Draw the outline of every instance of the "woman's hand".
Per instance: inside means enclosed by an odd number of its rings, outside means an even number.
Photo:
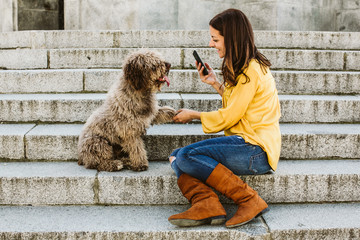
[[[212,68],[206,63],[205,64],[205,65],[208,70],[209,75],[204,75],[203,73],[204,67],[196,61],[195,63],[200,76],[201,81],[212,86],[218,93],[222,96],[224,89],[223,90],[223,85],[219,82],[217,81],[216,76]]]
[[[187,123],[193,120],[194,119],[200,119],[200,112],[194,111],[195,110],[185,109],[182,109],[178,110],[176,115],[173,117],[173,121],[177,123]]]
[[[195,63],[197,67],[197,69],[199,73],[201,81],[212,86],[217,82],[216,76],[212,68],[206,63],[205,64],[205,65],[208,70],[209,75],[204,75],[203,71],[204,69],[204,67],[196,61]]]

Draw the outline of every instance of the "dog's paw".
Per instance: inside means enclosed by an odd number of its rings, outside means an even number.
[[[118,171],[124,168],[122,161],[118,160],[113,161],[115,162],[115,166],[113,167],[115,167],[115,171]]]
[[[99,163],[96,167],[97,170],[100,171],[106,171],[110,172],[119,171],[124,168],[123,167],[122,161],[118,160],[109,160],[107,161],[103,161]]]
[[[132,165],[131,170],[136,171],[146,171],[148,169],[148,165],[141,165],[137,166],[133,166]]]
[[[153,124],[159,124],[168,122],[172,122],[173,117],[176,115],[176,110],[171,107],[167,106],[165,106],[160,108],[156,117],[153,122]]]
[[[165,113],[172,116],[170,117],[172,117],[176,114],[176,110],[174,108],[167,106],[165,106],[160,109]]]

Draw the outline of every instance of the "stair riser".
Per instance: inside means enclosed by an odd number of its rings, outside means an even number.
[[[44,68],[59,69],[114,68],[121,68],[124,60],[129,54],[138,50],[135,48],[128,48],[124,49],[70,49],[48,50],[30,50],[26,49],[18,50],[0,50],[0,68],[9,69],[35,69]],[[322,70],[360,70],[360,65],[356,62],[360,55],[360,51],[335,51],[301,50],[271,49],[264,49],[260,51],[272,61],[272,69]],[[194,68],[195,62],[192,53],[193,49],[169,48],[156,48],[155,50],[161,53],[167,61],[171,63],[173,68]],[[209,63],[212,68],[217,69],[221,66],[221,60],[214,49],[203,49],[198,49],[200,55],[205,62]]]
[[[83,74],[83,70],[67,70],[61,71],[55,70],[51,71],[47,70],[33,70],[27,71],[22,70],[16,71],[9,70],[7,71],[0,71],[0,80],[2,83],[0,87],[0,93],[43,93],[56,92],[63,93],[76,92],[80,92],[84,91]],[[101,79],[99,79],[99,88],[101,85]]]
[[[175,176],[144,177],[138,176],[130,177],[112,176],[108,176],[100,174],[99,178],[82,176],[74,177],[41,177],[23,178],[23,177],[11,178],[1,177],[2,190],[0,193],[0,205],[84,205],[101,204],[112,205],[175,204],[188,204],[187,200],[183,197],[177,186],[177,180]],[[242,179],[257,191],[269,203],[344,202],[360,201],[360,188],[358,184],[359,175],[351,174],[344,175],[340,174],[328,175],[275,175],[249,176],[241,176]],[[225,203],[230,203],[232,202],[221,195],[220,200]],[[79,168],[76,163],[73,163],[74,168]]]
[[[360,201],[359,187],[358,182],[360,175],[332,175],[324,176],[320,175],[314,176],[303,175],[282,176],[276,175],[250,176],[240,176],[243,180],[258,192],[260,196],[270,203],[284,203],[307,202],[329,202],[356,201]],[[176,178],[166,179],[162,177],[156,177],[140,179],[125,179],[121,177],[103,178],[99,175],[99,202],[106,204],[141,204],[183,204],[188,203],[186,199],[182,197],[181,193],[176,186]],[[221,201],[227,203],[233,203],[221,195]]]
[[[100,239],[104,240],[121,239],[174,239],[178,240],[199,239],[220,239],[224,240],[239,239],[250,240],[254,238],[242,232],[233,230],[230,231],[225,228],[223,230],[211,231],[212,230],[184,231],[140,231],[126,231],[122,232],[108,231],[81,231],[77,232],[73,231],[55,232],[28,232],[24,233],[14,232],[0,232],[0,239],[37,239],[41,240],[54,239],[81,240],[90,239]],[[267,234],[264,236],[257,236],[257,239],[268,239]]]
[[[59,127],[59,134],[48,128],[41,129],[36,127],[25,135],[14,135],[11,133],[0,135],[0,144],[2,147],[0,150],[0,158],[9,159],[48,160],[56,160],[63,161],[77,159],[77,144],[82,125],[68,127],[65,125],[63,130],[67,127],[67,131],[62,131]],[[351,134],[323,133],[313,134],[305,133],[294,133],[282,132],[282,144],[281,159],[315,159],[338,158],[351,158],[353,159],[360,158],[360,133]],[[177,148],[182,147],[195,142],[222,135],[198,135],[194,133],[193,135],[172,135],[170,131],[168,135],[160,135],[148,133],[144,138],[149,160],[166,160],[172,151]]]
[[[357,62],[360,53],[356,51],[352,52],[338,51],[327,51],[305,50],[295,50],[273,49],[260,49],[260,52],[264,54],[272,63],[272,69],[279,69],[314,70],[356,70],[360,68]],[[221,65],[218,55],[213,49],[196,49],[203,60],[203,61],[207,62],[212,68],[219,69]],[[194,68],[195,64],[192,54],[193,49],[184,49],[184,68]]]
[[[340,158],[360,158],[360,135],[358,134],[349,135],[345,134],[296,134],[282,133],[282,145],[280,158],[285,159],[317,159]],[[192,143],[210,138],[212,136],[204,135],[202,136],[147,136],[145,138],[149,159],[166,160],[168,157],[174,149],[188,145]],[[37,144],[36,147],[41,147],[41,144]],[[76,158],[76,154],[72,156]],[[32,149],[36,150],[34,146]],[[164,143],[168,143],[165,146]]]
[[[57,178],[42,178],[38,177],[30,178],[23,178],[19,177],[10,179],[2,178],[0,179],[2,186],[2,190],[0,194],[0,204],[5,205],[60,205],[69,204],[73,205],[82,204],[94,204],[94,196],[93,189],[94,179],[87,177],[81,177],[67,178],[63,177]]]
[[[121,77],[121,70],[84,70],[80,69],[78,70],[50,70],[10,71],[0,71],[0,80],[2,83],[0,87],[0,93],[41,93],[56,92],[60,93],[81,92],[107,92],[111,85]],[[360,92],[360,73],[344,72],[325,72],[277,71],[273,70],[272,73],[275,79],[279,94],[356,94]],[[164,86],[161,92],[204,93],[214,93],[214,89],[208,85],[201,82],[197,71],[193,70],[172,70],[169,75],[170,83],[169,87]],[[219,81],[223,80],[217,70]]]
[[[271,239],[298,239],[299,237],[302,239],[353,239],[355,235],[355,239],[359,237],[360,235],[360,230],[357,228],[352,229],[334,228],[328,228],[326,229],[314,229],[310,230],[304,229],[300,229],[280,230],[276,230],[271,233]]]
[[[47,50],[35,50],[24,49],[20,50],[0,50],[0,69],[44,69],[48,68],[48,61]]]
[[[150,48],[157,47],[207,47],[209,43],[210,37],[209,31],[197,31],[176,30],[172,31],[71,31],[44,31],[30,32],[26,31],[6,33],[0,33],[0,49],[19,48],[51,49],[62,48],[115,48],[146,47]],[[360,45],[359,40],[360,34],[356,32],[349,33],[335,32],[300,32],[264,31],[254,31],[255,38],[255,42],[258,48],[296,48],[319,49],[351,49],[360,50]]]
[[[359,204],[355,203],[336,203],[332,204],[273,204],[269,206],[271,210],[261,218],[257,218],[250,222],[244,227],[228,229],[224,225],[189,228],[181,228],[171,225],[168,221],[168,217],[174,214],[182,212],[188,209],[189,205],[168,205],[156,206],[152,205],[138,206],[40,206],[33,207],[29,206],[2,206],[0,210],[7,218],[1,225],[0,239],[100,239],[104,240],[111,239],[177,239],[181,240],[194,239],[200,240],[205,239],[222,239],[226,240],[237,239],[251,240],[288,239],[332,239],[358,239],[360,235],[357,212]],[[228,219],[236,212],[236,206],[225,204]]]
[[[66,96],[61,97],[56,95],[48,97],[44,96],[39,97],[35,95],[28,98],[20,98],[17,100],[15,95],[14,99],[6,99],[0,100],[0,113],[1,111],[0,121],[9,122],[64,122],[68,123],[75,122],[85,122],[88,118],[104,101],[105,95],[94,95],[94,99],[89,96],[82,96],[78,97]],[[308,123],[315,123],[360,122],[360,116],[359,112],[360,106],[360,98],[357,97],[340,99],[308,99],[296,98],[285,96],[280,96],[281,116],[280,122],[297,123],[295,122]],[[186,108],[205,112],[217,110],[221,107],[221,100],[219,95],[197,95],[175,94],[173,95],[159,95],[158,98],[160,107],[167,105],[177,109]]]
[[[143,205],[186,204],[187,200],[182,195],[177,185],[177,178],[167,163],[152,163],[148,171],[141,173],[125,171],[110,173],[87,169],[74,163],[46,163],[42,164],[22,163],[2,163],[1,167],[5,172],[0,174],[1,178],[0,205],[90,205],[94,204],[117,205]],[[285,163],[280,163],[279,174],[271,174],[252,176],[240,176],[243,180],[258,192],[268,203],[293,203],[316,202],[348,202],[360,200],[360,187],[358,183],[360,175],[353,172],[346,174],[342,173],[314,174],[307,173],[297,174],[293,171],[287,172],[286,168],[302,166],[298,164]],[[343,167],[358,167],[360,163],[354,162]],[[221,195],[220,200],[225,203],[232,202]],[[15,171],[21,172],[17,177],[8,175]],[[309,168],[314,167],[310,163]]]
[[[66,239],[70,240],[87,239],[164,239],[175,239],[179,240],[198,239],[221,239],[225,240],[236,239],[254,239],[254,237],[237,230],[209,231],[202,231],[176,231],[144,232],[140,231],[118,232],[110,231],[112,232],[82,232],[84,231],[76,232],[28,232],[24,233],[14,232],[0,232],[0,238],[3,239]],[[261,236],[256,236],[256,239],[295,239],[301,236],[301,239],[350,239],[354,236],[360,236],[360,232],[357,228],[347,229],[338,228],[340,229],[312,230],[284,230],[274,231],[269,235],[265,234]]]

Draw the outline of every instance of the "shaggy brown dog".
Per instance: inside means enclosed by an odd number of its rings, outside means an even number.
[[[156,92],[160,91],[161,87],[165,82],[169,85],[167,75],[171,65],[163,60],[160,55],[154,52],[143,50],[130,55],[123,66],[123,76],[110,89],[104,104],[89,117],[84,127],[79,139],[78,149],[79,157],[78,164],[83,165],[87,168],[96,169],[100,171],[118,171],[125,167],[137,171],[142,171],[148,169],[148,160],[142,136],[146,134],[146,129],[152,124],[159,124],[171,121],[176,112],[172,107],[159,107],[156,98]]]

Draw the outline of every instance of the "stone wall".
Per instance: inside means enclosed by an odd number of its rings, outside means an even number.
[[[278,30],[301,31],[360,31],[360,0],[195,0],[77,0],[0,0],[1,13],[0,18],[0,31],[6,31],[32,29],[62,29],[60,18],[63,10],[65,14],[64,18],[65,30],[154,30],[159,29],[163,30],[174,29],[196,30],[208,28],[208,21],[216,14],[228,8],[238,8],[245,12],[249,18],[255,30]],[[64,6],[58,4],[63,2]]]
[[[360,31],[360,0],[283,0],[279,0],[277,7],[277,24],[276,29],[281,30],[298,30],[321,31]]]
[[[336,31],[360,31],[360,0],[196,0],[170,0],[166,1],[156,0],[134,0],[130,1],[126,0],[65,0],[65,29],[86,29],[90,30],[99,29],[127,30],[136,29],[180,29],[195,30],[208,28],[208,22],[214,15],[227,8],[236,8],[240,9],[246,13],[256,30],[285,30]]]

